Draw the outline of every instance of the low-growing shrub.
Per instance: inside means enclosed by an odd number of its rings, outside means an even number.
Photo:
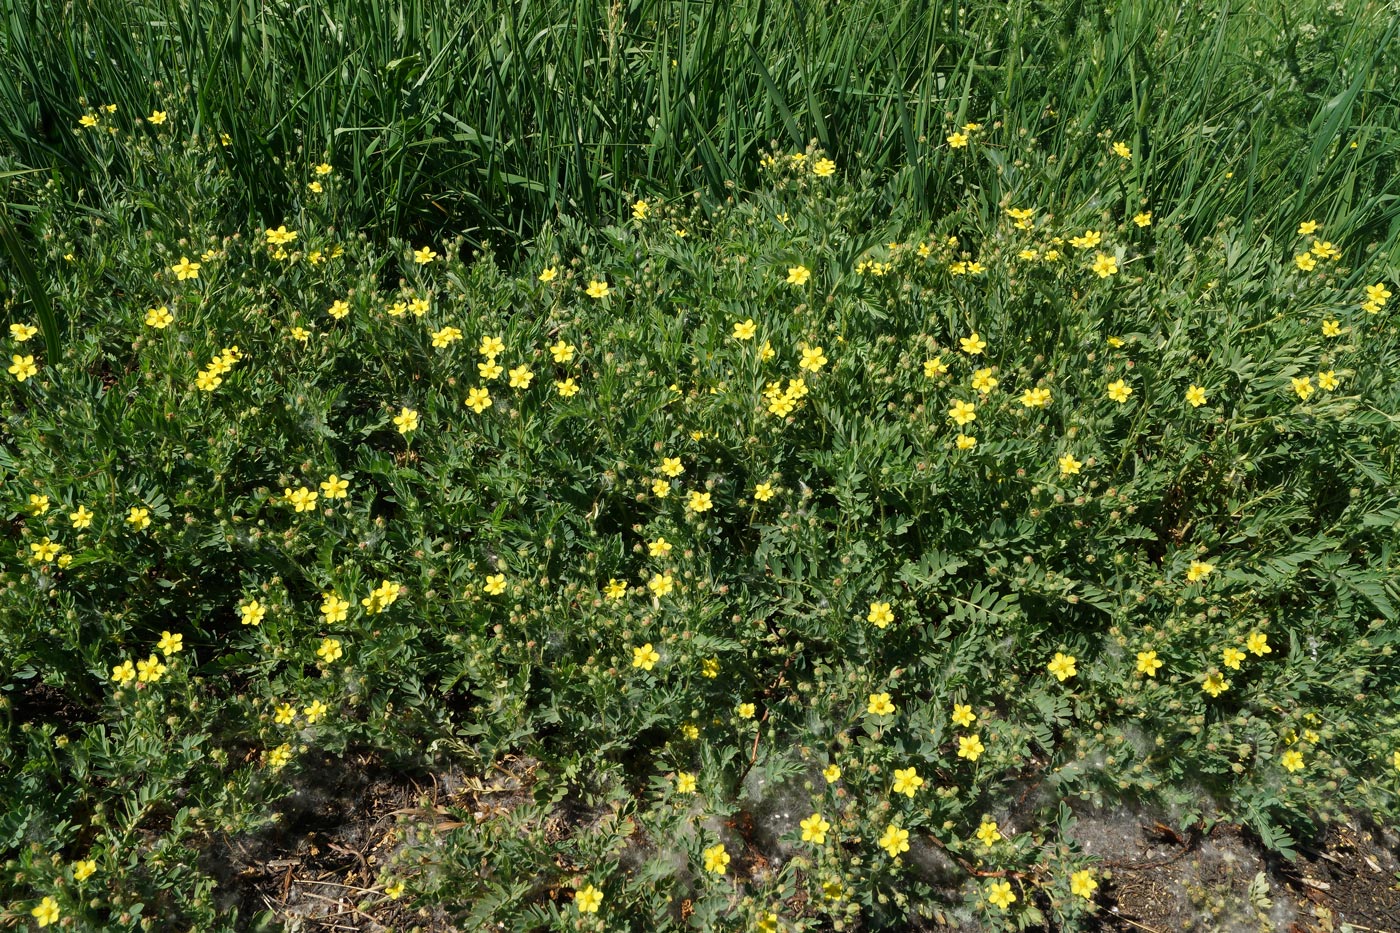
[[[108,209],[57,183],[12,178],[10,198],[29,200],[36,275],[57,311],[59,358],[45,354],[14,279],[0,454],[7,516],[0,665],[5,731],[0,838],[9,916],[104,930],[237,928],[198,861],[212,841],[259,827],[312,751],[370,750],[408,770],[448,759],[485,775],[508,760],[530,764],[514,806],[467,812],[449,833],[408,832],[369,900],[400,896],[443,905],[471,929],[901,929],[918,915],[1076,928],[1108,874],[1075,843],[1072,802],[1155,801],[1186,826],[1240,820],[1281,853],[1350,807],[1394,821],[1400,784],[1396,586],[1396,339],[1386,258],[1317,217],[1250,233],[1230,222],[1200,243],[1163,223],[1131,146],[1103,133],[1088,152],[1044,152],[1010,126],[948,127],[967,206],[935,221],[878,210],[880,178],[808,151],[766,153],[758,191],[666,201],[636,193],[632,214],[601,230],[555,224],[514,271],[454,240],[379,248],[339,225],[342,176],[332,157],[300,165],[295,215],[233,225],[219,143],[158,126],[89,137],[95,156],[121,146],[131,174],[93,178]],[[1068,160],[1094,198],[1068,211],[1046,208]]]

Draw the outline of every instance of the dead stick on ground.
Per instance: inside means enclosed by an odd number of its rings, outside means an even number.
[[[1133,920],[1125,916],[1120,913],[1114,912],[1114,916],[1118,919],[1122,920],[1127,923],[1142,930],[1148,931],[1148,933],[1161,933],[1163,932]]]

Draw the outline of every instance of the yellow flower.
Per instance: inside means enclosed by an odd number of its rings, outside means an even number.
[[[594,280],[590,280],[585,292],[591,297],[595,299],[600,299],[606,297],[610,291],[609,286],[606,281]]]
[[[533,378],[533,374],[526,365],[521,365],[509,371],[509,387],[523,389],[528,388]]]
[[[688,496],[687,508],[691,511],[696,512],[703,512],[712,508],[712,502],[710,493],[706,492],[691,491]]]
[[[1217,671],[1211,671],[1205,678],[1202,684],[1202,689],[1213,697],[1217,697],[1229,687],[1222,674]]]
[[[1320,258],[1334,260],[1339,259],[1341,255],[1340,251],[1329,241],[1314,241],[1311,248],[1311,253]]]
[[[649,556],[654,557],[665,557],[672,551],[673,545],[662,536],[655,540],[648,543]]]
[[[1245,653],[1233,647],[1226,647],[1222,653],[1222,659],[1225,666],[1235,670],[1240,670],[1241,662],[1247,657]]]
[[[703,853],[703,862],[705,870],[714,874],[724,875],[731,858],[726,851],[724,845],[721,843],[705,849]]]
[[[627,587],[625,583],[614,578],[610,578],[604,589],[605,596],[610,600],[622,599],[626,595]]]
[[[49,498],[47,495],[35,494],[30,494],[28,499],[29,507],[35,515],[46,514],[49,509]]]
[[[1012,892],[1010,882],[1003,880],[989,883],[986,901],[1004,911],[1008,909],[1010,905],[1016,901],[1016,895]]]
[[[887,851],[891,858],[896,858],[900,853],[910,851],[908,831],[890,823],[886,828],[878,844]]]
[[[328,664],[340,659],[343,655],[342,643],[337,639],[327,637],[323,639],[316,652],[317,656],[321,658],[323,662]]]
[[[1318,384],[1321,389],[1329,391],[1336,389],[1339,385],[1339,381],[1334,372],[1330,370],[1318,373]]]
[[[1033,388],[1025,390],[1020,400],[1025,408],[1039,407],[1043,408],[1048,406],[1051,400],[1051,391],[1047,388]]]
[[[274,723],[281,725],[285,725],[293,723],[296,715],[294,706],[290,703],[282,703],[277,706],[274,712]]]
[[[940,356],[925,361],[923,365],[924,376],[931,379],[948,372],[948,368]]]
[[[746,341],[752,339],[756,333],[756,326],[753,320],[750,318],[742,322],[734,322],[732,336],[734,340]]]
[[[325,482],[320,483],[320,488],[327,499],[347,498],[348,483],[349,482],[332,473]]]
[[[155,110],[147,119],[148,122],[155,125],[159,125],[164,124],[167,120],[167,114],[165,111]]]
[[[45,896],[38,905],[31,910],[31,915],[36,919],[38,927],[43,928],[57,922],[60,917],[60,909],[55,899],[50,896]]]
[[[697,780],[695,775],[687,772],[678,772],[675,781],[675,789],[677,793],[684,794],[688,794],[695,793],[697,788]]]
[[[1281,765],[1291,773],[1298,771],[1304,768],[1304,760],[1301,752],[1291,749],[1282,753],[1280,761]]]
[[[975,762],[986,749],[981,741],[979,736],[974,734],[970,736],[963,736],[958,739],[959,745],[958,756]]]
[[[961,132],[955,132],[945,137],[949,147],[954,149],[966,147],[968,143],[968,136]]]
[[[824,158],[816,161],[813,167],[813,174],[822,177],[830,177],[834,174],[836,166],[835,161]]]
[[[136,678],[136,672],[134,664],[131,660],[125,660],[120,664],[113,667],[112,672],[111,679],[119,684],[124,686],[132,681]]]
[[[479,348],[479,354],[488,359],[493,359],[503,351],[504,347],[503,341],[497,337],[488,335],[482,337]]]
[[[989,393],[999,384],[999,380],[992,376],[992,367],[986,367],[975,371],[971,381],[971,385],[975,390],[984,395]]]
[[[1384,306],[1392,295],[1384,283],[1377,283],[1365,287],[1368,303],[1378,306]]]
[[[441,349],[447,347],[453,342],[462,338],[462,332],[457,328],[453,326],[446,326],[440,330],[430,334],[432,347]]]
[[[954,400],[952,407],[949,410],[949,417],[960,427],[976,420],[975,406],[971,403],[960,400]]]
[[[393,419],[393,422],[397,427],[400,434],[406,434],[418,428],[419,424],[419,418],[418,414],[415,410],[402,406],[400,414]]]
[[[315,174],[323,176],[328,175],[332,172],[332,166],[327,163],[321,163],[314,167]]]
[[[239,610],[241,617],[241,623],[245,625],[259,625],[266,613],[266,607],[261,604],[258,600],[254,599],[247,603],[239,606]]]
[[[1058,681],[1062,682],[1076,675],[1076,658],[1072,655],[1066,655],[1060,652],[1056,652],[1054,657],[1047,666],[1047,670],[1055,676]]]
[[[717,658],[707,658],[702,661],[701,672],[703,676],[710,679],[714,679],[718,676],[720,669],[720,665]]]
[[[881,629],[887,627],[895,618],[891,608],[891,604],[887,602],[872,602],[869,609],[867,620]]]
[[[1249,634],[1246,639],[1246,649],[1259,657],[1272,652],[1272,648],[1268,645],[1266,633],[1256,631]]]
[[[892,788],[894,793],[904,793],[907,797],[914,798],[916,792],[925,782],[917,773],[915,768],[910,767],[906,769],[895,769],[894,774],[894,780]]]
[[[297,513],[311,511],[319,494],[306,487],[301,487],[294,491],[289,488],[285,488],[285,498],[294,506]]]
[[[72,525],[75,529],[84,529],[90,526],[93,517],[93,513],[86,509],[85,505],[80,505],[77,511],[68,514]]]
[[[93,114],[85,114],[79,118],[80,125],[85,128],[95,128],[98,124],[98,118]]]
[[[170,267],[170,270],[176,274],[178,280],[182,281],[188,279],[198,279],[201,263],[193,262],[183,255],[176,264]]]
[[[895,707],[891,701],[890,696],[886,691],[879,693],[873,693],[869,695],[867,712],[872,715],[882,716],[894,713]]]
[[[977,718],[973,712],[970,704],[960,704],[954,703],[951,719],[956,724],[963,727],[970,727],[975,723]]]
[[[995,821],[984,818],[975,834],[985,847],[990,847],[1003,838]]]
[[[579,392],[579,387],[571,376],[563,380],[555,380],[554,385],[557,394],[564,398],[571,398]]]
[[[960,450],[968,450],[974,448],[977,442],[976,437],[960,433],[956,437],[954,442],[956,447]]]
[[[754,717],[756,710],[755,704],[751,702],[739,703],[736,709],[736,714],[741,719],[751,719]]]
[[[1117,258],[1100,252],[1096,254],[1095,258],[1092,264],[1092,270],[1101,278],[1106,278],[1117,273],[1118,269]]]
[[[1300,223],[1298,230],[1298,235],[1303,236],[1312,235],[1318,228],[1318,223],[1314,221],[1309,220]]]
[[[633,666],[650,672],[660,657],[659,653],[655,651],[651,643],[647,643],[642,646],[634,649]]]
[[[269,767],[275,770],[280,769],[290,762],[291,758],[291,749],[290,745],[284,743],[276,748],[266,751],[266,762]]]
[[[632,213],[635,220],[644,220],[648,215],[650,207],[645,200],[639,200],[632,206]]]
[[[1098,886],[1098,882],[1094,878],[1091,870],[1085,869],[1072,874],[1070,881],[1071,893],[1089,900],[1093,899],[1094,892]]]
[[[156,655],[152,654],[145,660],[137,660],[136,665],[138,674],[137,679],[141,682],[155,683],[160,680],[167,667]]]
[[[1211,573],[1216,568],[1212,564],[1196,560],[1192,560],[1187,572],[1187,578],[1188,582],[1196,582]]]
[[[660,472],[669,477],[674,478],[679,476],[685,471],[680,458],[663,458],[662,464],[660,468]]]
[[[560,339],[549,348],[555,363],[567,363],[573,361],[575,354],[575,347],[564,340]]]
[[[1206,402],[1206,394],[1204,388],[1193,384],[1189,386],[1185,394],[1185,400],[1193,407],[1198,407]]]
[[[829,764],[822,772],[823,778],[829,783],[833,783],[840,779],[842,773],[840,767],[834,764]],[[1397,768],[1400,768],[1400,764],[1397,764]]]
[[[660,499],[664,499],[668,497],[671,488],[671,484],[665,480],[657,479],[652,482],[652,494]]]
[[[76,882],[82,882],[96,872],[96,861],[91,859],[75,862],[73,866],[73,876]]]
[[[168,657],[178,653],[183,650],[183,635],[172,633],[168,631],[162,631],[161,636],[157,643],[157,647],[164,655]]]
[[[1163,666],[1163,662],[1157,659],[1157,654],[1155,650],[1149,650],[1142,652],[1138,652],[1136,660],[1136,670],[1141,673],[1149,677],[1155,677],[1157,670]]]
[[[756,485],[753,495],[755,500],[763,502],[772,499],[774,495],[774,489],[770,483],[761,483]]]
[[[487,575],[485,581],[483,589],[489,595],[501,595],[506,590],[506,582],[504,573],[499,573],[492,575]]]
[[[62,551],[62,545],[52,542],[50,538],[46,536],[39,542],[31,543],[30,547],[36,561],[41,563],[51,561]]]
[[[1141,228],[1150,226],[1152,222],[1152,211],[1147,211],[1136,214],[1132,219],[1134,223]]]
[[[343,319],[349,313],[350,309],[349,303],[344,300],[335,300],[327,310],[328,315],[337,320]]]
[[[22,355],[16,354],[12,356],[13,365],[9,367],[8,371],[13,374],[18,382],[23,382],[37,374],[37,368],[32,355]]]
[[[648,587],[656,597],[660,597],[668,595],[674,590],[674,583],[672,575],[669,572],[663,573],[654,574],[652,578],[648,583]]]
[[[1112,146],[1113,152],[1117,155],[1126,160],[1130,160],[1132,156],[1131,149],[1123,142],[1114,142]]]
[[[1316,260],[1308,253],[1302,253],[1295,256],[1295,265],[1302,271],[1312,271],[1316,266]]]
[[[970,355],[979,355],[986,349],[987,344],[980,336],[977,332],[973,332],[969,337],[960,338],[960,344],[963,351]]]
[[[314,181],[309,182],[307,186],[309,190],[313,193],[319,194],[324,192],[324,187],[321,182],[313,180]]]
[[[1343,331],[1338,320],[1324,320],[1322,324],[1322,332],[1324,337],[1333,337],[1340,336]]]
[[[488,392],[485,388],[476,387],[469,390],[466,401],[466,405],[472,408],[475,413],[479,414],[487,408],[491,407],[492,401]]]
[[[548,283],[554,280],[557,276],[557,269],[553,266],[549,266],[542,271],[538,277],[539,282]]]
[[[574,903],[579,913],[597,913],[603,899],[602,891],[590,884],[576,892]]]
[[[148,527],[151,523],[149,516],[149,510],[143,507],[130,507],[126,521],[136,530],[143,530]]]
[[[38,333],[38,329],[34,326],[21,323],[12,323],[10,326],[11,337],[18,342],[26,342]]]
[[[1120,379],[1109,384],[1107,391],[1110,399],[1121,404],[1126,402],[1133,392],[1132,388],[1128,386],[1124,380]]]
[[[826,834],[830,828],[830,824],[818,813],[814,813],[800,822],[803,842],[811,842],[817,845],[823,845],[826,840]]]
[[[1296,393],[1301,399],[1306,400],[1314,391],[1310,377],[1291,378],[1292,387]]]
[[[413,250],[414,260],[416,264],[423,265],[433,262],[438,256],[437,252],[428,246]]]
[[[811,274],[809,269],[802,265],[797,265],[789,267],[786,283],[800,286],[808,282]]]

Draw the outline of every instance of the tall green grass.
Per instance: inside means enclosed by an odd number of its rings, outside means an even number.
[[[1121,192],[1124,211],[1141,196],[1202,235],[1227,215],[1283,224],[1314,214],[1390,249],[1400,234],[1396,166],[1400,120],[1390,89],[1400,84],[1397,18],[1380,2],[1290,4],[1236,0],[1206,5],[1153,0],[1128,3],[872,0],[847,3],[542,0],[518,3],[352,0],[299,4],[269,0],[3,0],[0,33],[0,147],[22,166],[53,166],[80,185],[95,167],[75,126],[85,107],[115,102],[128,120],[164,108],[186,128],[230,135],[226,166],[241,182],[238,208],[270,221],[283,215],[282,188],[266,178],[327,156],[354,181],[355,222],[379,234],[421,235],[465,228],[471,240],[521,240],[560,213],[596,221],[632,192],[674,194],[704,187],[718,196],[754,180],[758,152],[774,140],[799,148],[813,138],[840,162],[856,161],[897,174],[890,194],[935,214],[951,210],[967,154],[946,147],[945,136],[964,121],[1003,122],[1060,149],[1066,138],[1106,131],[1130,142],[1139,157]],[[1073,209],[1090,196],[1073,161],[1061,166],[1059,210]],[[1004,165],[984,205],[1018,190],[1020,167]],[[974,157],[997,162],[1001,150],[985,147]]]

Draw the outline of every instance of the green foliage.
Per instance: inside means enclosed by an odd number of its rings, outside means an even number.
[[[1349,807],[1400,819],[1397,426],[1392,104],[1381,97],[1393,24],[1368,7],[1353,25],[1320,8],[1307,28],[1132,5],[1106,11],[890,5],[807,13],[713,5],[590,7],[527,6],[497,20],[409,6],[363,30],[375,4],[349,3],[322,22],[281,4],[64,7],[88,28],[31,32],[15,0],[2,40],[29,68],[0,80],[13,156],[54,170],[0,175],[17,218],[0,278],[13,365],[0,383],[0,493],[8,528],[0,559],[0,900],[21,924],[49,896],[77,930],[240,929],[270,919],[231,914],[214,881],[221,842],[267,828],[279,797],[314,777],[317,757],[369,750],[407,774],[447,762],[473,775],[441,811],[408,821],[365,902],[438,905],[469,929],[907,928],[915,914],[1018,929],[1088,927],[1098,870],[1076,842],[1073,804],[1156,803],[1186,826],[1232,819],[1285,856]],[[498,236],[535,238],[509,262],[427,231],[424,192]],[[445,105],[498,108],[440,128]],[[597,915],[578,911],[588,885],[602,893]],[[760,145],[775,128],[804,148]],[[69,133],[89,107],[98,126]]]
[[[57,182],[13,184],[34,209],[43,285],[68,312],[62,355],[25,381],[7,381],[4,457],[14,550],[7,557],[3,667],[9,732],[6,836],[15,893],[82,890],[73,866],[90,857],[114,895],[61,907],[92,926],[131,928],[151,913],[207,924],[216,902],[192,852],[263,819],[306,749],[372,748],[406,765],[451,755],[484,772],[524,754],[539,764],[498,821],[406,849],[394,872],[465,919],[526,930],[570,925],[555,888],[599,885],[612,922],[650,929],[761,922],[768,908],[896,925],[957,887],[922,870],[930,847],[1011,873],[1017,924],[1073,923],[1088,907],[1067,882],[1083,866],[1062,801],[1157,797],[1195,823],[1208,799],[1285,854],[1345,799],[1393,815],[1397,793],[1382,722],[1396,722],[1394,327],[1356,280],[1367,244],[1330,228],[1343,258],[1298,269],[1292,229],[1249,244],[1235,227],[1194,248],[1179,228],[1089,212],[1058,219],[1039,209],[1067,157],[986,128],[975,142],[1017,157],[1022,187],[1002,211],[867,224],[882,195],[870,171],[814,174],[821,151],[765,157],[765,186],[737,203],[654,200],[625,224],[555,230],[515,275],[485,257],[418,263],[409,244],[388,252],[341,234],[333,173],[276,229],[231,231],[221,219],[233,179],[206,145],[169,136],[99,139],[93,152],[132,173],[103,179],[112,208],[88,209]],[[1103,186],[1140,171],[1106,145],[1083,169]],[[967,884],[967,903],[937,908],[1002,916],[985,884]],[[803,844],[795,821],[813,811],[832,823],[827,845]],[[919,847],[895,862],[876,844],[893,824]],[[737,861],[724,877],[704,871],[702,854],[722,843]],[[926,783],[912,796],[891,792],[893,772],[911,767]],[[123,663],[163,664],[157,678],[120,684]],[[1028,809],[1011,801],[1030,774],[1047,789]],[[992,848],[973,837],[989,815],[1009,828]],[[153,213],[154,192],[203,191]],[[1063,681],[1046,671],[1057,652],[1078,665]],[[552,830],[563,802],[591,816]],[[81,705],[83,716],[42,714],[43,703]],[[953,424],[957,401],[973,403],[976,420]],[[1296,776],[1280,767],[1285,749],[1303,753]],[[1201,688],[1212,671],[1228,678],[1215,698]],[[1163,664],[1145,677],[1136,658],[1148,650]]]

